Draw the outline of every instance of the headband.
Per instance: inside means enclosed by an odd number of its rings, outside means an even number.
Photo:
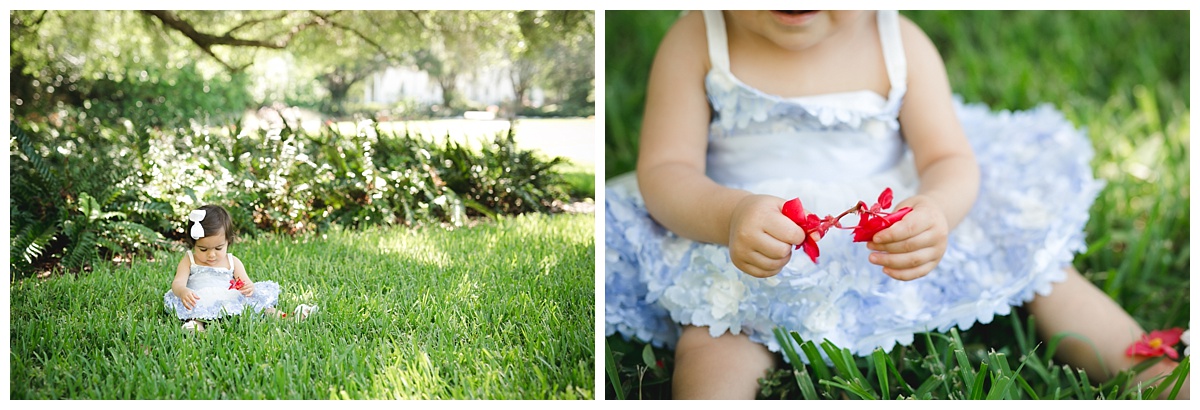
[[[193,210],[189,215],[189,220],[194,222],[189,233],[194,240],[197,240],[205,236],[204,230],[200,223],[205,218],[206,212],[205,210]]]

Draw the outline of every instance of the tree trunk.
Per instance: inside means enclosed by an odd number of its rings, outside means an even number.
[[[457,90],[457,74],[453,73],[444,73],[441,75],[437,76],[437,81],[442,91],[443,106],[447,109],[450,110],[456,109],[459,103],[459,96]]]

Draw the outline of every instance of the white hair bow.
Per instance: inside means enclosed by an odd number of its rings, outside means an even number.
[[[203,228],[200,223],[205,218],[206,214],[206,210],[192,210],[189,215],[189,220],[193,222],[190,232],[191,237],[196,240],[203,238],[205,233]]]

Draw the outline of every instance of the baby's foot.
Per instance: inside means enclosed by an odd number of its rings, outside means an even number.
[[[298,319],[306,319],[310,315],[317,312],[319,310],[319,306],[314,305],[299,304],[293,312],[294,317]]]
[[[182,329],[187,330],[191,330],[195,331],[200,332],[204,331],[204,327],[202,323],[196,320],[189,320],[182,324]]]
[[[278,310],[274,308],[268,307],[263,310],[264,314],[271,317],[281,318],[279,319],[287,318],[287,314]]]

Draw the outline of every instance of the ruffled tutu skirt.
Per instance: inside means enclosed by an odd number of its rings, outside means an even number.
[[[260,312],[266,308],[275,306],[281,291],[279,285],[272,281],[254,282],[255,290],[250,297],[243,296],[239,291],[218,286],[206,286],[192,289],[200,298],[192,309],[187,309],[183,304],[180,298],[171,291],[167,291],[164,295],[164,307],[168,313],[172,313],[182,320],[193,319],[200,319],[211,320],[229,316],[240,315],[248,308],[255,312]]]
[[[780,348],[772,330],[776,328],[797,332],[804,340],[828,340],[859,355],[912,342],[915,333],[970,328],[975,322],[986,323],[1039,295],[1049,294],[1052,284],[1062,280],[1075,254],[1085,249],[1083,230],[1092,203],[1104,184],[1093,178],[1090,163],[1093,151],[1089,139],[1049,105],[1022,112],[990,112],[986,106],[956,104],[957,113],[979,164],[981,176],[978,198],[967,216],[950,232],[948,247],[938,267],[925,277],[905,282],[890,278],[868,260],[869,250],[861,243],[853,243],[850,231],[833,229],[819,242],[821,254],[817,265],[798,250],[781,273],[769,278],[756,278],[740,272],[730,261],[727,247],[693,241],[675,235],[649,218],[632,172],[612,179],[606,184],[605,215],[605,334],[618,333],[660,346],[673,347],[683,325],[707,326],[714,337],[726,332],[741,333],[777,352]],[[787,199],[799,197],[808,211],[820,215],[840,213],[861,200],[872,204],[885,187],[893,188],[896,204],[916,192],[917,178],[909,153],[897,166],[868,178],[835,182],[791,177],[760,180],[737,188]],[[842,220],[845,226],[856,224],[852,215]]]

